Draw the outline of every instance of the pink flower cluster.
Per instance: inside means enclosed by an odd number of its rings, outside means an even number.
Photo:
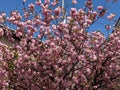
[[[24,8],[24,13],[23,17],[18,11],[12,11],[10,16],[5,20],[16,27],[15,31],[11,31],[7,29],[0,28],[0,38],[4,35],[15,43],[12,48],[5,45],[0,42],[0,90],[59,90],[68,90],[66,89],[73,90],[107,90],[111,89],[115,90],[116,86],[118,86],[118,81],[120,78],[120,68],[119,64],[120,52],[120,31],[116,28],[114,33],[110,34],[108,38],[106,39],[105,35],[98,31],[88,32],[87,29],[99,18],[105,14],[103,6],[98,6],[96,11],[93,10],[92,0],[87,0],[85,3],[86,9],[83,8],[79,9],[71,7],[70,12],[66,11],[68,15],[64,23],[63,16],[63,9],[60,5],[59,0],[43,0],[37,0],[34,5],[33,3],[28,5],[28,8]],[[0,14],[0,22],[3,23],[5,19],[5,14]],[[114,14],[110,14],[108,20],[110,20],[116,16]],[[77,3],[76,0],[72,0],[73,5]],[[110,29],[110,26],[106,26],[107,29]]]

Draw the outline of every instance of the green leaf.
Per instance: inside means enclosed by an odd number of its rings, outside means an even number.
[[[8,61],[8,66],[10,70],[13,70],[14,69],[14,65],[12,61]]]

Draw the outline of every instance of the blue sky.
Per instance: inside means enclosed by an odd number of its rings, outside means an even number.
[[[0,11],[4,11],[7,15],[11,12],[10,11],[17,9],[21,11],[23,9],[20,7],[24,6],[22,4],[22,0],[0,0]]]
[[[10,11],[17,9],[18,10],[21,12],[22,12],[22,6],[23,8],[22,0],[0,0],[0,12],[3,11],[8,15],[9,15]],[[96,23],[92,25],[89,29],[93,31],[95,30],[99,30],[103,32],[105,34],[107,34],[106,29],[105,31],[104,24],[108,23],[106,24],[110,24],[114,25],[116,23],[113,21],[109,21],[109,23],[106,19],[102,18],[103,19],[99,19]],[[112,4],[114,3],[107,3],[106,5],[106,9],[107,7],[108,11],[106,15],[110,14],[111,12],[117,14],[116,18],[113,20],[117,20],[120,16],[120,0],[118,0],[117,3]],[[105,1],[106,0],[93,0],[93,4],[95,8],[97,5],[104,5]],[[84,1],[86,0],[77,0],[79,5],[78,4],[77,8],[83,7],[84,5]],[[32,2],[36,0],[27,0],[27,3],[31,3]],[[69,1],[70,3],[70,0],[65,0],[67,3]],[[70,6],[71,8],[71,5]]]

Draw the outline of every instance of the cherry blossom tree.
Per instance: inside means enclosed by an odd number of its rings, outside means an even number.
[[[93,8],[92,0],[86,0],[85,5],[86,8],[81,8],[79,9],[75,8],[71,8],[69,14],[66,19],[66,22],[64,22],[63,13],[65,13],[65,9],[61,7],[61,3],[57,0],[49,1],[51,0],[44,0],[44,2],[38,0],[34,3],[32,3],[23,9],[24,14],[23,16],[16,10],[12,11],[9,18],[2,12],[0,16],[0,23],[4,25],[5,28],[0,28],[0,34],[1,38],[4,34],[11,42],[15,43],[12,48],[1,43],[0,44],[0,89],[3,90],[115,90],[115,88],[120,86],[120,81],[119,83],[120,75],[120,27],[116,27],[114,30],[114,33],[112,33],[106,38],[101,32],[97,31],[91,32],[87,32],[87,29],[97,20],[105,15],[106,9],[102,6],[98,6],[96,12]],[[7,25],[6,22],[15,26],[16,30],[11,32],[11,31],[7,29]],[[112,12],[107,18],[108,20],[112,20],[115,16]],[[72,0],[72,4],[77,4],[77,0]],[[111,0],[107,0],[108,3]],[[18,42],[15,42],[17,38]],[[109,29],[111,27],[106,27]],[[24,4],[26,1],[24,0]]]

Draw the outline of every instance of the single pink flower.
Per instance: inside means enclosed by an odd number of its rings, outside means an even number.
[[[108,20],[112,20],[116,15],[112,13],[108,16],[107,17]]]
[[[98,6],[97,9],[101,11],[103,10],[103,6]]]
[[[97,89],[99,87],[96,85],[92,88]]]
[[[110,25],[106,25],[105,27],[108,31],[109,29],[110,31],[111,27]]]
[[[28,6],[31,11],[35,11],[34,10],[35,7],[33,3],[30,3],[32,4],[28,4],[30,5]]]
[[[77,1],[76,0],[72,0],[73,5],[74,4],[77,4]]]

